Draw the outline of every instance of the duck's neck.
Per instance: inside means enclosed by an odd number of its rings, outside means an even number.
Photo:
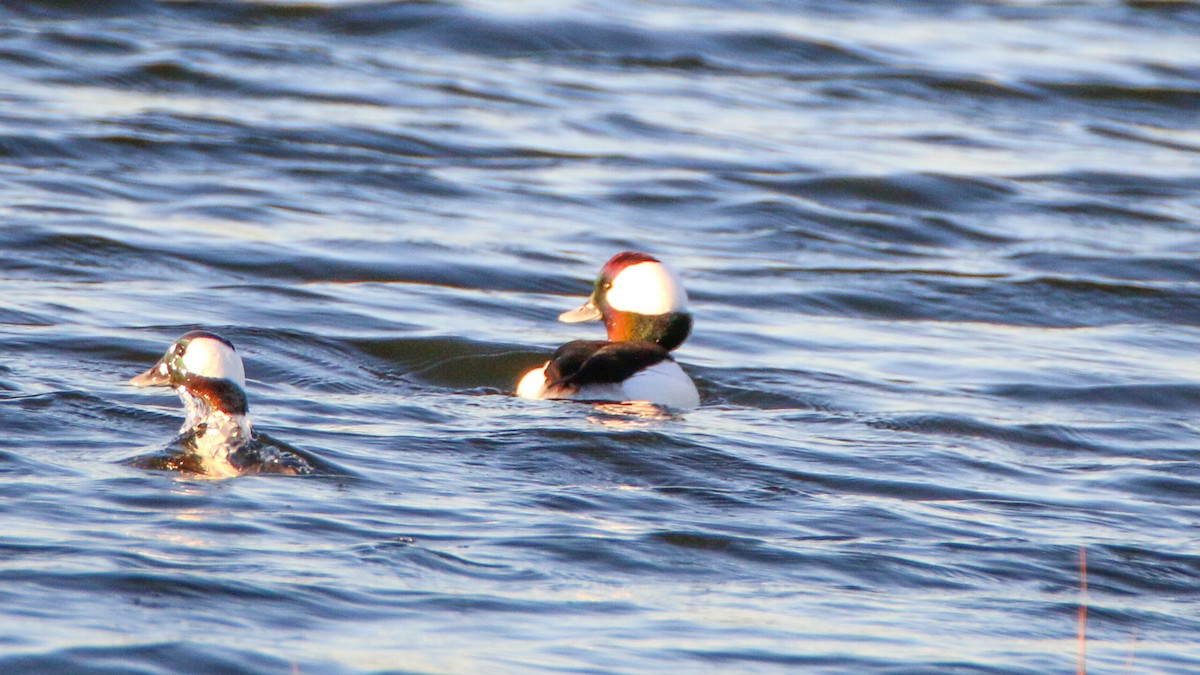
[[[649,315],[615,311],[606,313],[604,318],[608,339],[612,341],[648,341],[658,344],[668,351],[678,348],[690,334],[693,322],[691,314],[687,312],[677,312],[659,315]]]
[[[196,450],[206,454],[226,454],[243,446],[251,439],[252,431],[249,418],[245,414],[231,413],[212,407],[204,397],[195,395],[186,388],[179,388],[178,392],[186,411],[185,421],[180,430],[181,434],[190,435],[195,439]]]

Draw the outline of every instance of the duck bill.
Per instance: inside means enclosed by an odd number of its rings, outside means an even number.
[[[160,361],[146,371],[130,379],[129,384],[139,387],[156,386],[170,386],[170,378],[166,371],[165,364]]]
[[[559,321],[571,323],[598,320],[602,318],[602,312],[595,306],[590,298],[586,303],[576,309],[564,312],[558,316]]]

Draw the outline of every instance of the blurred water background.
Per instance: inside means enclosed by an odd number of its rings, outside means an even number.
[[[13,673],[722,672],[1049,673],[1075,670],[1077,607],[1086,604],[1088,672],[1197,673],[1200,664],[1200,33],[1200,4],[1162,1],[790,2],[766,0],[294,2],[12,0],[0,6],[0,671]],[[511,398],[517,376],[570,338],[599,338],[601,326],[556,323],[557,312],[578,305],[603,260],[621,249],[647,250],[678,268],[691,294],[697,329],[677,356],[698,383],[705,405],[684,415]],[[167,447],[183,416],[174,395],[124,384],[193,326],[224,334],[245,356],[255,428],[345,469],[344,477],[202,479],[130,468],[122,461]],[[1079,551],[1087,552],[1087,595],[1080,594]]]

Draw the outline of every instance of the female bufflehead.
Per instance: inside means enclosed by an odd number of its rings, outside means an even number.
[[[526,398],[598,401],[644,401],[679,409],[695,408],[700,402],[696,386],[670,355],[690,334],[693,319],[687,309],[687,295],[678,277],[660,261],[644,253],[627,251],[614,255],[603,267],[588,301],[577,309],[559,315],[559,321],[574,322],[603,319],[607,331],[608,341],[574,341],[560,347],[546,364],[527,373],[518,384],[516,395]]]
[[[181,428],[178,444],[184,451],[177,454],[138,459],[134,463],[145,468],[176,470],[218,477],[227,477],[249,473],[309,474],[313,472],[313,465],[292,452],[261,443],[252,432],[248,412],[243,363],[231,342],[207,331],[192,331],[177,339],[154,366],[129,381],[134,386],[170,386],[177,392],[185,407],[186,418]]]

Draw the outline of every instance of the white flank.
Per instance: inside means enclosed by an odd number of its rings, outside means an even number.
[[[545,378],[544,371],[549,362],[547,364],[530,371],[523,376],[518,385],[516,391],[516,395],[523,398],[536,399],[541,399],[545,397]]]
[[[660,262],[642,262],[627,267],[618,273],[607,293],[608,304],[617,311],[636,313],[646,315],[658,315],[687,310],[687,295],[681,282],[674,272]]]
[[[183,365],[189,372],[206,377],[230,379],[244,389],[246,386],[244,369],[241,359],[235,351],[223,342],[211,338],[199,337],[191,340],[183,357]]]
[[[618,402],[643,401],[682,410],[694,408],[700,405],[698,392],[693,382],[675,361],[664,361],[641,370],[622,383],[586,385],[570,395],[548,395],[545,386],[545,366],[533,370],[524,375],[517,387],[516,396],[533,399],[562,398],[580,401],[597,401]]]
[[[675,361],[668,360],[648,367],[636,373],[623,383],[624,401],[645,401],[681,410],[691,409],[700,406],[699,394],[692,380]]]

